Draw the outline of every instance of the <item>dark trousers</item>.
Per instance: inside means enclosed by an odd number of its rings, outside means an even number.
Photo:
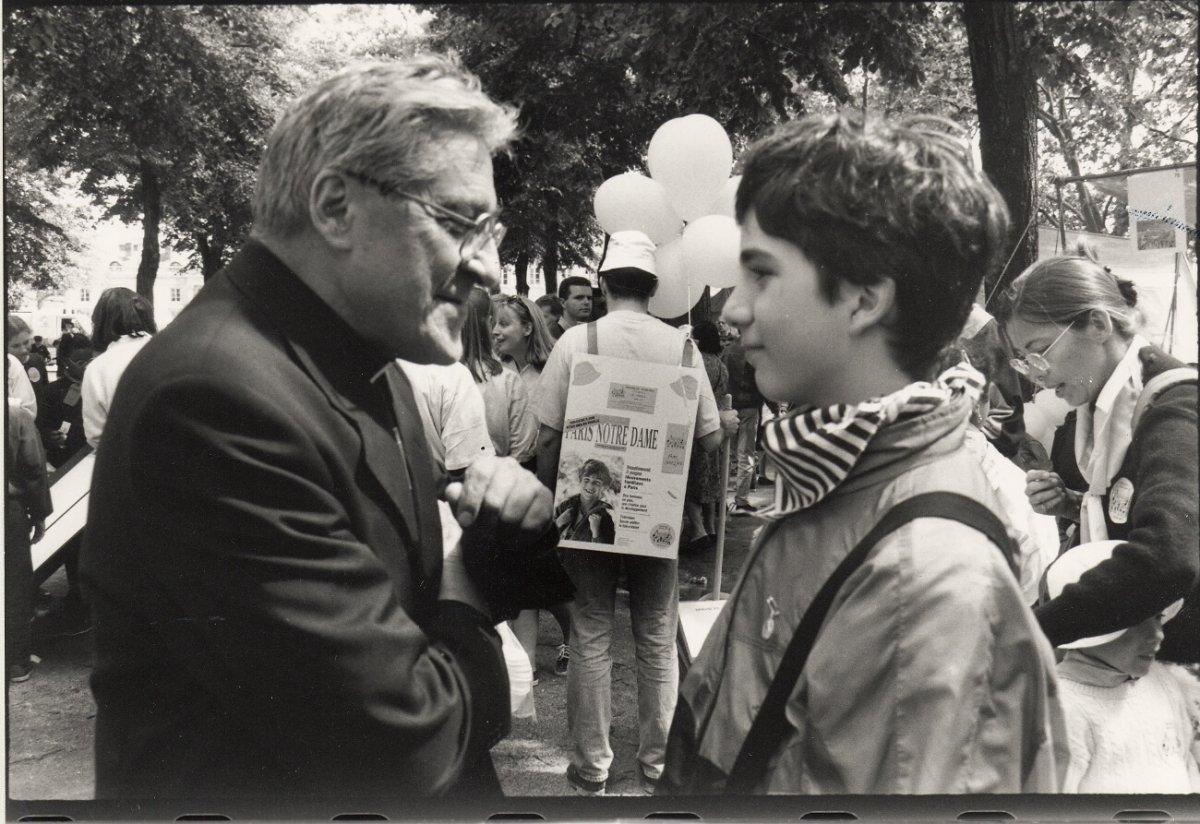
[[[4,559],[5,563],[5,616],[6,624],[5,653],[7,665],[28,662],[31,652],[31,623],[33,615],[33,578],[30,537],[32,526],[24,505],[16,498],[6,498]]]

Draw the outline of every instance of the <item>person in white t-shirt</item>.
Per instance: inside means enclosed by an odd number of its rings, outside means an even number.
[[[610,648],[617,580],[623,568],[629,593],[637,663],[639,748],[639,776],[645,789],[651,789],[661,775],[665,761],[667,733],[674,711],[679,679],[676,651],[678,608],[678,561],[565,547],[561,550],[563,563],[577,590],[571,606],[571,663],[568,673],[568,714],[572,751],[567,771],[567,782],[577,794],[603,795],[613,758],[608,735],[612,716]],[[700,353],[685,346],[684,334],[650,315],[647,303],[657,287],[653,244],[642,232],[614,232],[599,273],[609,312],[595,323],[598,354],[661,364],[680,364],[686,350],[692,354],[685,366],[701,366]],[[588,352],[588,323],[569,328],[558,340],[542,372],[536,408],[540,428],[538,440],[538,478],[553,491],[556,485],[572,355]],[[713,452],[727,434],[737,432],[737,412],[719,413],[708,380],[702,381],[694,433],[697,447]]]
[[[446,365],[434,364],[417,364],[401,359],[396,360],[410,382],[432,457],[443,464],[452,480],[460,479],[471,462],[480,456],[495,456],[495,450],[488,433],[483,399],[468,368],[459,362]]]
[[[121,377],[130,363],[157,331],[152,305],[145,298],[128,288],[115,287],[105,290],[99,297],[92,316],[94,358],[84,373],[81,384],[83,424],[87,442],[94,450],[98,447],[107,416]]]

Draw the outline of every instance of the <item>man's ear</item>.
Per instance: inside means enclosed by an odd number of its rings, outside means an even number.
[[[342,251],[348,251],[351,246],[350,230],[355,216],[356,204],[351,202],[349,189],[345,178],[340,174],[332,170],[323,170],[316,177],[310,189],[309,205],[310,219],[315,231],[331,246]]]
[[[845,283],[840,284],[845,298],[849,303],[850,332],[864,332],[886,320],[893,312],[895,305],[895,281],[891,278],[885,277],[873,284],[858,286],[851,286]]]

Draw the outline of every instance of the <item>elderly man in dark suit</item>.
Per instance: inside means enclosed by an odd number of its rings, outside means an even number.
[[[550,494],[510,459],[483,458],[468,468],[463,483],[446,486],[428,451],[410,386],[393,359],[446,364],[459,358],[465,299],[473,285],[496,285],[500,239],[491,155],[508,144],[516,128],[513,111],[490,100],[455,62],[431,57],[349,68],[307,92],[282,116],[267,142],[253,203],[253,239],[131,363],[115,396],[94,476],[81,568],[95,623],[96,787],[97,797],[353,799],[500,791],[487,750],[509,730],[509,692],[495,622],[570,595],[570,585],[555,558]],[[438,497],[463,530],[462,540],[444,549]]]

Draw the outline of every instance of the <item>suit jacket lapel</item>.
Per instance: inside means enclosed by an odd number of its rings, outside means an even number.
[[[373,382],[369,378],[380,370],[397,371],[393,361],[370,347],[262,244],[251,240],[228,267],[230,279],[264,308],[305,370],[330,401],[331,405],[351,422],[362,440],[364,461],[400,516],[408,545],[414,548],[423,534],[429,543],[431,532],[422,530],[413,481],[423,486],[426,478],[433,479],[433,470],[410,473],[407,457],[414,442],[401,432],[402,444],[393,425],[398,417],[390,405],[396,391],[380,376]],[[440,564],[440,530],[435,534]],[[405,382],[409,404],[413,395]],[[424,448],[423,435],[419,445]]]
[[[394,361],[385,369],[381,380],[385,380],[390,392],[399,433],[398,442],[415,492],[411,497],[415,504],[418,529],[422,537],[419,563],[422,580],[440,580],[443,553],[441,527],[437,501],[444,478],[435,468],[426,440],[424,428],[409,381]]]

